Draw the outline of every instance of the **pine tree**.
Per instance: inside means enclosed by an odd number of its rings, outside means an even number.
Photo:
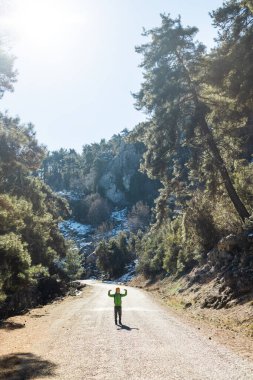
[[[16,73],[13,68],[14,62],[14,57],[7,53],[1,45],[3,44],[0,44],[0,100],[6,91],[13,91],[13,83],[15,83],[16,79]]]
[[[190,149],[190,157],[195,152],[190,147],[196,143],[202,151],[207,150],[211,153],[215,167],[219,172],[226,190],[236,210],[243,221],[250,216],[247,209],[237,194],[217,144],[213,135],[212,128],[207,122],[207,117],[210,111],[210,105],[204,97],[203,81],[204,59],[205,49],[203,45],[194,41],[198,29],[194,27],[182,27],[180,18],[173,20],[168,16],[161,15],[163,26],[144,32],[144,36],[150,37],[151,41],[135,49],[144,56],[141,66],[144,70],[144,81],[141,86],[141,90],[135,96],[137,109],[145,110],[151,119],[143,127],[148,148],[145,159],[146,166],[152,168],[153,174],[162,176],[165,183],[167,177],[170,181],[174,178],[173,169],[168,163],[180,159],[181,154],[177,154],[184,145]]]
[[[213,91],[225,105],[220,113],[218,117],[222,115],[221,119],[227,119],[227,125],[231,126],[230,131],[231,136],[243,139],[241,146],[241,157],[250,160],[253,152],[253,93],[253,6],[252,0],[246,1],[230,0],[225,3],[219,8],[211,13],[213,24],[218,30],[218,35],[216,47],[210,53],[208,59],[208,68],[206,78],[206,82],[212,86]]]

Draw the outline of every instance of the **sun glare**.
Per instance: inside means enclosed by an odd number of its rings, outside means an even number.
[[[12,6],[8,14],[1,18],[0,20],[2,27],[14,34],[15,38],[23,42],[27,45],[32,45],[33,48],[46,48],[57,43],[64,42],[64,38],[74,27],[83,23],[83,15],[78,14],[71,5],[72,1],[56,0],[17,0],[12,3]]]

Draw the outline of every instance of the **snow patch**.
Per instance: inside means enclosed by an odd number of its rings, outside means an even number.
[[[59,227],[62,233],[67,236],[71,235],[84,236],[92,232],[93,229],[91,225],[87,225],[79,223],[74,220],[70,219],[59,223]]]
[[[121,283],[125,283],[133,279],[133,278],[135,274],[133,273],[127,273],[123,275],[116,280],[116,282]]]
[[[76,193],[72,191],[68,191],[65,190],[57,192],[58,195],[67,199],[68,200],[76,201],[80,200],[80,196]]]
[[[116,282],[121,283],[125,283],[131,280],[132,280],[136,273],[136,267],[137,261],[136,259],[133,263],[129,264],[126,268],[127,272],[117,279]]]
[[[113,211],[111,215],[111,218],[116,221],[119,222],[123,222],[123,223],[127,221],[127,208],[124,208],[124,209],[117,211]]]
[[[80,248],[82,248],[92,246],[93,243],[91,242],[84,241],[80,241]]]

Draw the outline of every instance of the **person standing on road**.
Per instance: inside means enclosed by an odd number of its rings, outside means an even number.
[[[111,290],[108,291],[108,296],[114,298],[114,313],[115,323],[117,326],[117,316],[119,316],[119,325],[122,325],[121,321],[122,313],[122,302],[121,298],[126,296],[127,295],[127,291],[128,290],[124,289],[125,293],[123,294],[120,293],[120,289],[118,286],[115,291],[115,294],[111,294]]]

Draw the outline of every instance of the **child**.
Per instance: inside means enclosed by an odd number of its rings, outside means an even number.
[[[125,294],[121,294],[120,292],[120,288],[117,287],[115,293],[116,294],[111,294],[111,290],[108,291],[108,296],[114,298],[114,311],[115,323],[117,326],[117,314],[119,317],[119,325],[122,325],[121,321],[122,311],[122,303],[121,298],[126,296],[127,294],[127,290],[125,289],[124,288]]]

